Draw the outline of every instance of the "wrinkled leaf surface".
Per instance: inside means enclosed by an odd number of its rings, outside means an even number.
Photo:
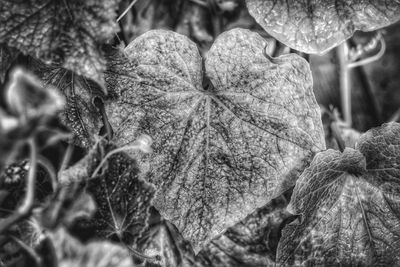
[[[141,134],[148,134],[154,141],[152,147],[154,152],[149,156],[137,155],[145,179],[155,184],[158,190],[154,204],[163,217],[173,222],[186,239],[191,241],[196,252],[204,244],[260,207],[292,185],[297,174],[311,158],[314,152],[324,148],[324,143],[319,110],[312,92],[312,82],[310,70],[306,61],[296,55],[288,55],[272,59],[264,56],[263,50],[267,44],[259,35],[246,30],[236,29],[220,35],[208,53],[205,63],[205,76],[203,80],[202,60],[194,43],[180,34],[161,30],[151,31],[137,38],[124,51],[128,58],[116,57],[110,62],[106,75],[108,89],[115,97],[106,104],[107,115],[114,130],[115,140],[119,146],[130,144]]]
[[[271,35],[288,46],[297,50],[307,53],[316,53],[321,54],[338,45],[353,35],[356,30],[366,31],[370,31],[390,25],[400,19],[400,2],[397,0],[336,0],[285,0],[246,0],[248,9],[250,13],[261,26]]]
[[[400,264],[400,150],[400,123],[390,123],[371,130],[361,136],[356,149],[346,148],[343,153],[333,150],[328,150],[317,154],[310,166],[306,169],[297,182],[290,205],[290,209],[293,213],[301,215],[301,221],[287,225],[283,231],[278,250],[278,262],[280,266],[396,266]]]

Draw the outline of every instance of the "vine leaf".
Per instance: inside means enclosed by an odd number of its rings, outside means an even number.
[[[107,162],[108,166],[105,172],[95,179],[89,179],[87,190],[93,197],[97,205],[97,211],[89,224],[91,229],[94,229],[96,235],[116,241],[121,241],[131,246],[141,235],[147,226],[147,220],[149,216],[149,212],[155,192],[154,186],[139,178],[139,170],[136,161],[124,153],[120,152],[110,156]],[[95,159],[89,160],[85,158],[82,160],[90,164],[99,161]],[[116,147],[110,145],[105,147],[105,151],[109,151]],[[99,146],[99,154],[91,153],[95,157],[99,157],[101,149]],[[90,174],[93,171],[92,167],[88,166]]]
[[[202,60],[194,43],[184,36],[170,31],[158,30],[147,32],[128,45],[124,52],[128,58],[113,57],[106,74],[106,83],[113,98],[106,103],[106,110],[118,146],[130,144],[141,134],[148,134],[154,141],[152,146],[154,153],[149,155],[136,154],[144,178],[156,185],[158,190],[154,205],[163,217],[175,224],[185,239],[191,242],[196,252],[205,244],[231,226],[243,219],[257,208],[262,206],[294,184],[296,176],[310,160],[314,153],[324,148],[324,144],[320,113],[312,91],[312,80],[309,66],[305,60],[294,54],[272,59],[264,57],[263,50],[268,43],[257,34],[244,29],[234,29],[219,36],[209,52],[205,65],[204,89],[203,84]]]
[[[289,208],[295,214],[300,214],[302,218],[300,222],[290,224],[285,227],[278,248],[278,262],[280,266],[396,266],[400,264],[399,254],[400,250],[400,157],[400,123],[390,123],[371,130],[361,136],[356,149],[346,148],[343,153],[333,150],[328,150],[317,154],[313,161],[300,177],[296,184]]]
[[[51,88],[56,87],[63,93],[66,99],[66,103],[63,112],[59,113],[60,120],[72,131],[74,138],[74,143],[89,149],[94,145],[96,136],[98,136],[102,124],[100,112],[93,103],[93,99],[97,97],[103,98],[104,95],[98,85],[94,82],[67,69],[58,67],[53,65],[46,65],[37,61],[33,61],[32,68],[39,77],[46,88]]]
[[[238,267],[245,266],[249,267],[268,266],[274,266],[276,251],[282,225],[293,216],[285,210],[288,202],[282,195],[248,216],[242,221],[230,228],[222,235],[211,241],[198,255],[198,260],[199,266],[232,267]]]
[[[400,19],[400,1],[396,0],[392,1],[384,0],[366,0],[354,1],[336,0],[318,1],[314,0],[308,1],[259,0],[246,0],[249,12],[262,27],[271,35],[288,46],[302,52],[314,54],[314,53],[321,54],[338,45],[353,35],[356,30],[367,31],[375,30],[389,25]]]
[[[35,0],[24,1],[0,0],[0,43],[16,48],[24,53],[48,63],[56,63],[78,74],[94,80],[100,84],[104,84],[103,73],[105,65],[100,46],[112,37],[118,28],[115,19],[119,0],[87,1],[83,2],[76,0],[69,1]]]

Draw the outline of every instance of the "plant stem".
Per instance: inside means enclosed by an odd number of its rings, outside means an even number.
[[[347,126],[351,128],[352,122],[352,113],[351,95],[350,78],[348,64],[348,56],[349,50],[347,42],[342,43],[337,49],[337,53],[339,65],[340,92],[341,96],[341,107],[344,121]]]
[[[24,201],[20,207],[11,215],[0,222],[0,234],[4,233],[8,228],[20,220],[28,216],[32,209],[35,197],[35,189],[37,166],[37,147],[35,142],[32,137],[28,142],[30,149],[30,166],[27,179],[27,190]]]

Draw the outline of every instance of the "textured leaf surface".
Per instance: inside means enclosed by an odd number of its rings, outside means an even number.
[[[97,178],[89,180],[88,187],[88,192],[91,193],[97,203],[98,209],[90,223],[90,228],[94,229],[97,235],[103,237],[117,241],[121,241],[131,245],[141,234],[147,226],[148,213],[155,192],[154,187],[145,181],[138,177],[139,171],[136,161],[128,156],[124,153],[116,153],[108,159],[108,166],[104,174]]]
[[[65,109],[59,115],[62,122],[69,127],[74,136],[76,144],[88,148],[92,147],[102,125],[101,119],[101,115],[93,103],[93,99],[96,97],[103,97],[101,90],[97,84],[88,79],[83,76],[76,75],[75,73],[66,69],[55,66],[48,66],[36,61],[33,65],[35,72],[41,79],[47,89],[56,87],[63,93],[66,99]]]
[[[295,54],[272,59],[267,58],[262,54],[267,42],[258,35],[247,30],[235,29],[221,35],[210,49],[205,65],[205,84],[203,88],[202,61],[195,44],[181,34],[165,31],[151,31],[134,40],[125,50],[129,60],[114,60],[107,71],[106,80],[109,89],[116,97],[106,105],[107,115],[114,130],[116,142],[119,146],[132,143],[140,134],[148,134],[154,141],[152,146],[154,153],[149,156],[139,156],[139,162],[146,179],[156,185],[158,192],[154,204],[162,216],[174,223],[186,239],[191,241],[196,252],[204,244],[260,207],[294,183],[294,177],[310,159],[314,152],[324,148],[324,143],[319,110],[312,92],[312,81],[308,63]]]
[[[304,172],[298,180],[289,206],[293,213],[302,215],[302,222],[290,224],[284,229],[278,249],[278,261],[281,266],[396,266],[400,264],[400,140],[400,123],[391,123],[371,130],[361,136],[356,149],[347,148],[343,153],[333,150],[329,150],[317,154],[310,166]]]
[[[291,217],[290,213],[285,210],[288,203],[285,198],[281,196],[256,211],[248,216],[242,221],[230,228],[222,235],[211,241],[198,255],[198,266],[231,267],[241,267],[275,266],[275,257],[281,228],[284,222]]]
[[[308,53],[323,53],[341,43],[352,36],[356,30],[370,31],[390,25],[400,19],[400,1],[396,0],[307,0],[291,0],[287,1],[281,0],[246,0],[248,8],[250,13],[263,28],[271,35],[288,46],[297,50]]]
[[[118,0],[91,0],[82,2],[78,0],[63,1],[41,0],[15,1],[11,0],[0,0],[0,43],[4,43],[38,59],[48,62],[57,63],[70,70],[101,83],[103,79],[103,72],[106,67],[100,51],[100,45],[112,37],[114,32],[118,29],[115,20]]]

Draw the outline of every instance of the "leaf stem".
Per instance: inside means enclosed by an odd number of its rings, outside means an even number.
[[[102,167],[107,161],[111,156],[117,153],[129,150],[138,150],[142,147],[139,145],[132,145],[130,146],[126,146],[118,148],[115,149],[107,153],[100,163],[96,168],[92,174],[91,177],[92,178],[96,177],[96,176],[100,171]]]
[[[350,78],[348,65],[348,61],[347,61],[349,50],[347,42],[342,43],[337,49],[337,53],[339,65],[340,92],[341,96],[341,105],[344,123],[350,128],[352,124],[352,116],[351,112],[352,110],[351,95]]]
[[[130,4],[124,11],[117,19],[116,21],[119,22],[129,11],[135,4],[137,1],[138,0],[133,0]]]

